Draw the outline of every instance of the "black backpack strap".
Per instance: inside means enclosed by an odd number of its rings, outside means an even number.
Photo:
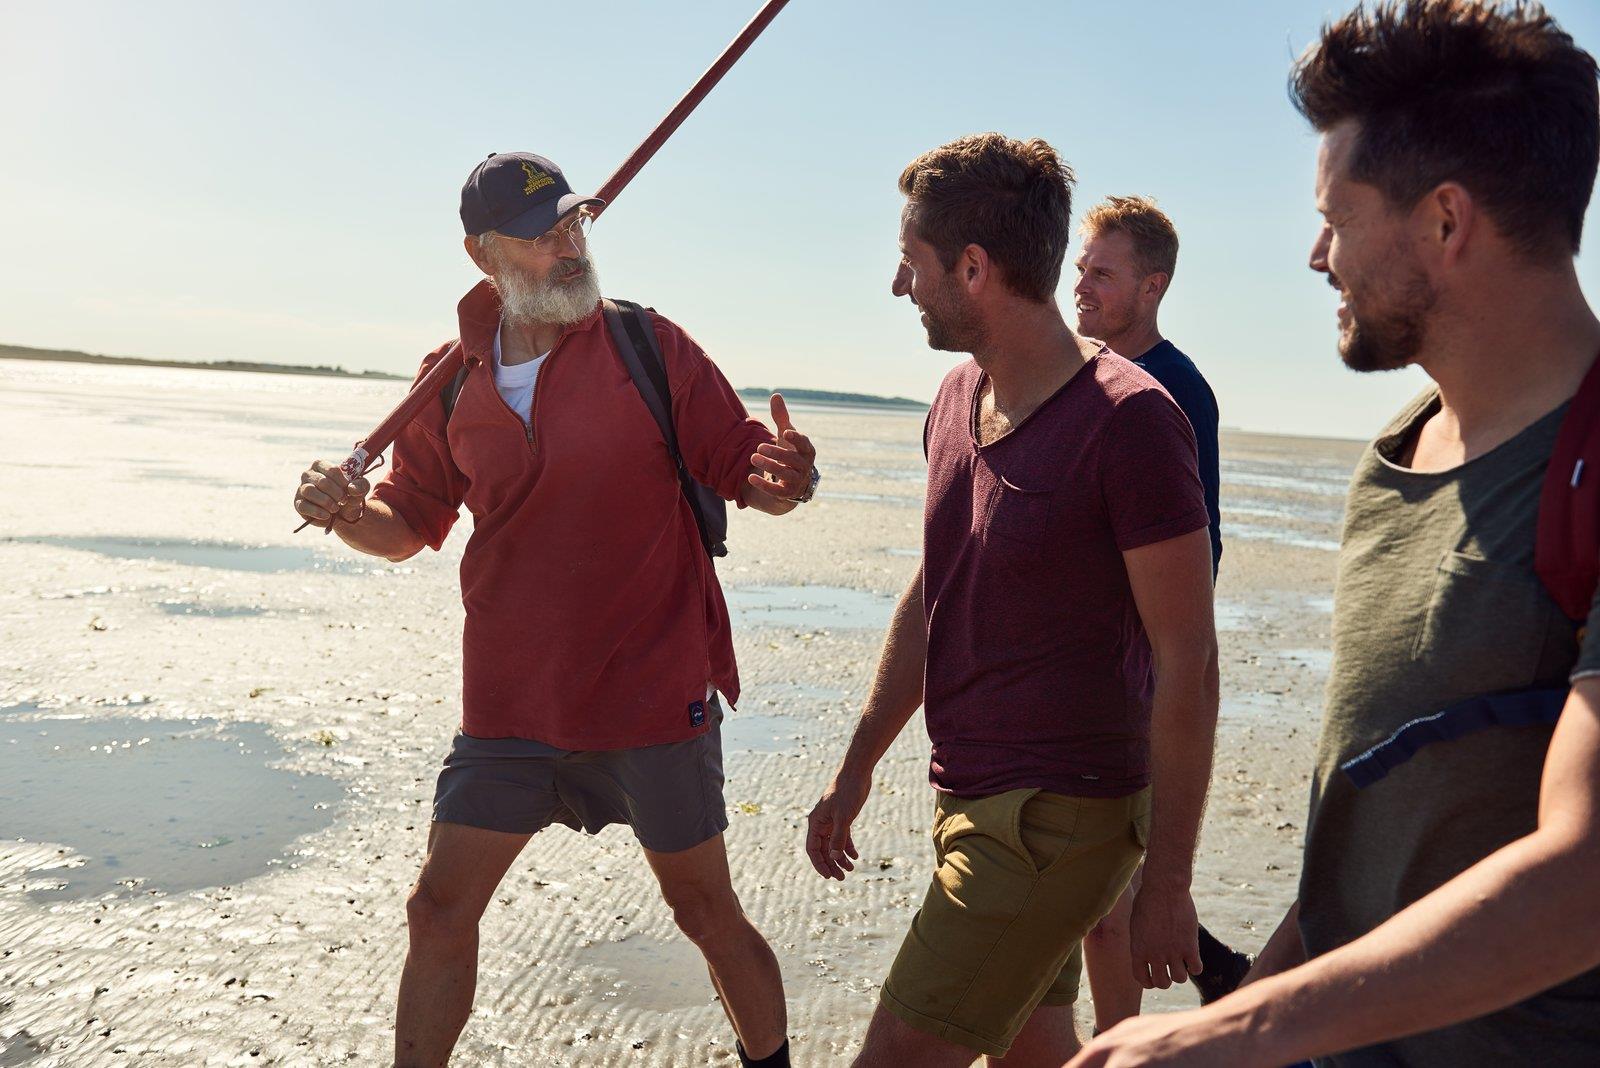
[[[469,375],[469,365],[463,360],[463,365],[451,382],[447,384],[440,394],[446,425],[450,420],[456,403]]]
[[[671,396],[663,356],[641,306],[632,302],[605,298],[602,303],[604,317],[621,356],[637,389],[661,431],[675,467],[682,494],[691,507],[702,544],[709,555],[718,556],[726,552],[711,537],[698,492],[682,458],[673,421]]]
[[[675,465],[683,467],[673,419],[670,388],[665,371],[664,360],[651,328],[644,322],[644,310],[636,303],[605,298],[603,302],[604,313],[614,340],[633,381],[662,432]]]

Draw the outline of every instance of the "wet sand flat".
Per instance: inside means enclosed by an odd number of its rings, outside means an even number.
[[[402,384],[0,360],[0,637],[0,1066],[383,1064],[391,1051],[393,1000],[405,949],[404,899],[423,854],[435,775],[459,716],[461,607],[455,578],[467,521],[444,548],[398,565],[360,557],[312,530],[294,537],[290,499],[301,469],[314,457],[337,457],[399,398]],[[927,741],[917,718],[885,759],[856,834],[863,865],[844,885],[816,878],[801,853],[804,818],[840,758],[867,688],[891,605],[917,568],[923,477],[920,414],[797,407],[796,424],[817,439],[826,475],[818,500],[783,520],[738,511],[720,573],[732,608],[745,696],[726,724],[731,863],[744,906],[778,951],[788,988],[796,1064],[847,1063],[929,874]],[[1202,916],[1221,937],[1258,949],[1293,896],[1326,655],[1343,483],[1359,452],[1357,443],[1228,433],[1223,437],[1225,550],[1217,598],[1224,698],[1216,772],[1194,891]],[[559,827],[535,837],[484,917],[478,1001],[454,1063],[466,1065],[736,1065],[732,1039],[695,950],[677,933],[625,828],[588,838]],[[1184,988],[1146,998],[1151,1011],[1190,1006],[1195,995]]]

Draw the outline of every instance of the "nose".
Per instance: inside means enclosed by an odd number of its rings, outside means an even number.
[[[910,295],[913,275],[908,265],[902,262],[897,267],[891,287],[893,295],[897,297]]]
[[[1090,292],[1090,287],[1087,285],[1088,275],[1084,274],[1079,276],[1079,278],[1073,290],[1075,296],[1087,296]]]
[[[1332,238],[1332,231],[1331,226],[1324,224],[1315,241],[1310,254],[1309,265],[1310,269],[1322,273],[1330,273],[1328,259]]]

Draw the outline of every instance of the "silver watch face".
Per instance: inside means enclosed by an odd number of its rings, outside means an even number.
[[[792,499],[795,503],[807,503],[813,499],[821,477],[817,468],[813,466],[810,473],[810,479],[806,489],[800,496]]]

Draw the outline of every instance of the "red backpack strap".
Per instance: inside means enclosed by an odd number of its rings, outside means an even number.
[[[1566,617],[1581,624],[1587,617],[1600,575],[1600,359],[1596,360],[1585,376],[1564,417],[1542,487],[1535,546],[1535,572]]]

